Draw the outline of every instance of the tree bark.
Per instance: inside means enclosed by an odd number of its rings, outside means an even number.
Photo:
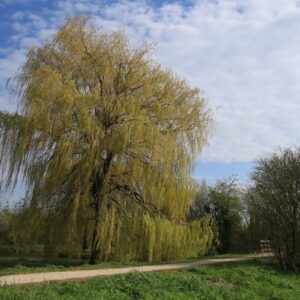
[[[89,264],[96,264],[99,262],[100,256],[100,251],[98,246],[99,240],[99,234],[100,220],[98,219],[99,220],[95,220],[93,230],[92,240],[91,253]]]
[[[111,153],[109,153],[106,158],[103,165],[102,172],[98,171],[94,178],[91,190],[92,195],[93,199],[94,217],[94,221],[92,237],[91,254],[89,262],[91,264],[98,264],[100,257],[100,252],[99,245],[100,239],[99,235],[100,229],[100,211],[102,202],[104,197],[105,197],[104,192],[104,183],[105,179],[108,174],[110,165],[112,161],[113,157]]]
[[[82,251],[86,250],[87,248],[88,250],[88,235],[87,230],[88,232],[87,224],[85,224],[84,235],[83,233],[82,247]]]

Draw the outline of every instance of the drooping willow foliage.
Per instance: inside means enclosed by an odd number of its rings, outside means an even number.
[[[132,47],[122,31],[108,33],[97,30],[87,18],[75,18],[68,21],[57,33],[50,42],[39,48],[33,48],[28,52],[26,61],[13,82],[15,90],[20,100],[18,111],[14,114],[2,112],[0,116],[0,130],[1,145],[0,156],[2,172],[1,187],[3,191],[13,190],[17,181],[22,178],[26,182],[28,203],[25,214],[29,229],[43,230],[46,245],[51,246],[61,243],[79,245],[85,238],[91,251],[90,263],[95,263],[99,258],[106,259],[118,258],[160,260],[187,256],[205,252],[210,243],[211,233],[209,217],[187,224],[186,217],[195,190],[189,176],[196,158],[206,142],[210,123],[210,112],[198,89],[192,89],[180,78],[151,59],[151,46]]]

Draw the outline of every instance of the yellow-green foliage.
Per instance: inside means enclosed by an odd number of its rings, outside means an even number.
[[[195,254],[204,250],[211,234],[207,220],[185,225],[186,217],[194,192],[190,176],[195,160],[206,142],[210,121],[210,112],[198,89],[190,88],[186,82],[151,59],[151,47],[144,45],[140,47],[132,48],[123,32],[106,33],[95,29],[86,18],[76,18],[68,21],[58,32],[50,42],[39,48],[33,48],[28,52],[26,62],[14,81],[20,102],[16,114],[0,113],[0,159],[2,170],[1,188],[13,189],[20,175],[26,181],[29,202],[26,215],[35,229],[45,228],[48,244],[64,243],[80,244],[84,230],[88,229],[93,252],[99,252],[103,259],[114,257],[144,258],[150,260],[167,259]]]
[[[130,260],[163,261],[172,260],[180,258],[195,257],[204,255],[212,245],[213,233],[210,225],[212,216],[208,215],[199,220],[193,221],[187,224],[176,224],[166,218],[160,217],[153,218],[147,213],[137,212],[132,216],[124,216],[117,220],[115,219],[116,211],[114,208],[109,210],[102,222],[107,223],[102,226],[101,235],[101,246],[102,260]]]

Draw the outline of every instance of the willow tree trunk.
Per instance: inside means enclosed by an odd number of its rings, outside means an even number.
[[[87,224],[86,222],[84,229],[82,243],[82,251],[84,251],[88,249],[88,229]]]
[[[91,264],[95,264],[99,262],[100,256],[99,241],[100,243],[99,236],[100,224],[100,220],[99,213],[96,213],[96,208],[95,210],[95,216],[93,230],[92,237],[91,254],[89,262]]]
[[[100,258],[100,217],[101,209],[103,198],[103,191],[105,188],[105,181],[107,176],[109,172],[109,168],[113,158],[113,154],[109,153],[106,158],[103,165],[102,172],[99,171],[94,178],[91,191],[93,199],[93,229],[92,237],[91,252],[89,263],[91,264],[95,264],[99,262]]]

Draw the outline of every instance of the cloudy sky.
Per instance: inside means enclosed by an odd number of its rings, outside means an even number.
[[[204,0],[168,1],[150,0],[146,1],[54,0],[1,0],[0,5],[0,110],[14,111],[16,104],[10,98],[5,86],[6,80],[15,73],[22,62],[27,49],[34,45],[39,45],[49,39],[55,30],[69,17],[76,15],[93,15],[96,23],[108,30],[123,27],[134,43],[149,41],[157,41],[157,59],[165,66],[186,77],[189,83],[200,88],[214,112],[214,133],[207,148],[200,156],[194,174],[197,179],[204,178],[213,183],[218,178],[234,174],[239,176],[241,183],[247,183],[247,175],[258,157],[271,151],[279,146],[296,146],[300,140],[300,39],[300,0]]]

